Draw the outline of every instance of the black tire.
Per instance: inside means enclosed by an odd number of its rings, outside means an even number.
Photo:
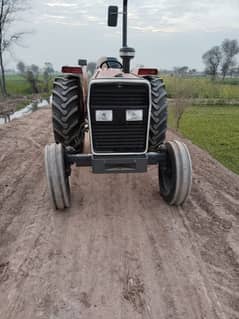
[[[53,88],[52,97],[52,106],[53,128],[54,135],[56,143],[61,143],[65,147],[71,146],[76,150],[82,152],[83,148],[84,138],[84,115],[83,94],[82,89],[79,78],[67,77],[60,77],[55,79]]]
[[[166,150],[168,155],[167,166],[159,166],[159,181],[160,191],[161,195],[164,199],[169,205],[182,205],[187,199],[189,195],[191,190],[192,180],[192,164],[190,154],[187,147],[184,143],[174,140],[176,141],[170,141],[165,144]]]
[[[62,144],[54,144],[56,143],[45,146],[45,167],[48,186],[49,195],[54,209],[62,209],[69,208],[71,204],[70,191],[69,178],[66,169],[64,159],[64,150]]]
[[[149,137],[149,151],[158,151],[159,147],[165,140],[167,128],[167,120],[168,116],[167,107],[167,95],[163,81],[159,78],[148,78],[151,86],[151,100],[152,104],[151,113],[151,119]]]

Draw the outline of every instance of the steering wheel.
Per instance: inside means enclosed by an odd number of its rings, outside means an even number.
[[[118,65],[120,67],[116,67],[114,66],[113,68],[117,68],[122,69],[123,67],[121,63],[117,60],[111,59],[109,59],[104,61],[100,64],[100,68],[102,68],[103,65],[106,64],[108,68],[112,68],[112,64],[114,65]]]

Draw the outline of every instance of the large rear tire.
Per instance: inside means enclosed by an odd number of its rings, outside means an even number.
[[[71,146],[76,150],[80,152],[84,151],[83,150],[84,136],[84,109],[82,88],[80,82],[79,78],[69,77],[55,78],[52,95],[52,106],[53,128],[54,135],[56,143],[61,143],[65,147]]]
[[[183,143],[175,140],[165,143],[167,154],[167,161],[166,166],[159,166],[159,179],[160,191],[161,195],[164,199],[169,205],[181,205],[185,202],[189,195],[191,190],[192,180],[192,166],[190,154],[187,146]]]
[[[149,137],[149,151],[158,151],[159,147],[165,140],[167,128],[167,119],[168,115],[167,110],[167,95],[163,81],[159,78],[148,78],[151,86],[151,101],[152,105],[151,110],[151,117]]]
[[[66,208],[70,207],[70,190],[69,179],[65,165],[64,158],[64,153],[62,144],[57,144],[53,143],[55,144],[46,145],[45,150],[45,168],[47,179],[48,185],[48,189],[53,208],[62,210]]]

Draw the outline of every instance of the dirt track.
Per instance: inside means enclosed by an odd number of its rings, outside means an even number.
[[[158,193],[157,168],[152,166],[147,174],[117,175],[92,175],[87,168],[74,169],[71,182],[73,194],[73,207],[65,213],[56,213],[51,209],[47,192],[43,166],[43,146],[51,140],[50,110],[46,109],[34,113],[30,116],[0,127],[0,319],[31,319],[35,318],[64,319],[139,319],[239,319],[239,178],[224,168],[199,148],[186,141],[192,154],[194,171],[192,194],[189,201],[181,208],[171,208],[163,202]],[[175,138],[174,134],[169,132],[169,139]]]

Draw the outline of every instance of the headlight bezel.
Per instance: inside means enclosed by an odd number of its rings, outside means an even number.
[[[107,109],[103,110],[103,109],[101,110],[96,110],[95,113],[95,118],[96,122],[112,122],[113,120],[113,110],[105,110]]]
[[[143,121],[144,117],[144,110],[142,109],[127,109],[126,112],[125,116],[126,118],[126,122],[136,122]]]

